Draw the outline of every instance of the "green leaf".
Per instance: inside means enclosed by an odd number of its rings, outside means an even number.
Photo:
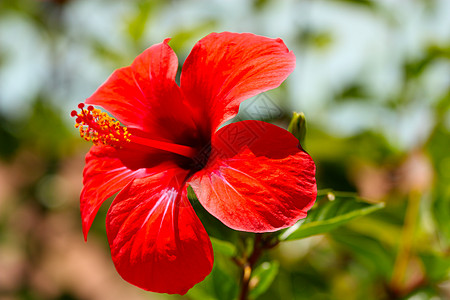
[[[275,261],[270,262],[265,262],[258,266],[254,271],[251,278],[250,285],[254,286],[251,290],[249,294],[251,298],[255,299],[266,291],[267,291],[270,286],[276,277],[278,273],[279,269],[279,263]]]
[[[439,253],[421,253],[420,256],[426,271],[426,274],[429,279],[434,282],[439,282],[447,279],[450,275],[450,257],[444,255]]]
[[[374,1],[368,0],[334,0],[337,2],[342,2],[352,4],[356,4],[362,6],[363,6],[370,9],[375,9],[376,7],[376,3],[375,5]]]
[[[214,293],[214,291],[211,292],[208,288],[208,287],[203,286],[206,284],[201,284],[206,281],[204,281],[196,285],[191,289],[188,291],[187,295],[189,299],[196,300],[216,300]]]
[[[225,300],[236,299],[238,292],[238,285],[235,279],[223,269],[223,266],[217,266],[217,265],[213,268],[212,275],[213,283],[216,299]]]
[[[392,275],[396,252],[391,248],[386,246],[378,239],[358,233],[348,229],[343,229],[338,232],[332,233],[330,235],[331,239],[343,246],[351,252],[350,259],[354,259],[364,266],[366,270],[369,270],[369,273],[373,275],[381,276],[387,280]]]
[[[230,259],[219,253],[215,254],[215,259],[212,271],[204,280],[196,285],[188,291],[187,295],[189,299],[196,300],[229,300],[236,299],[238,292],[237,272],[239,271],[233,263],[230,263]]]
[[[156,1],[138,1],[136,7],[135,13],[129,20],[127,26],[128,32],[128,36],[132,38],[135,42],[136,41],[140,40],[143,36],[147,27],[148,27],[148,22],[151,18],[159,9],[159,3]]]
[[[449,224],[450,214],[450,187],[440,183],[436,187],[434,193],[435,197],[432,209],[434,216],[434,221],[436,224],[440,238],[442,243],[448,247],[450,247],[450,228]]]
[[[232,257],[236,255],[237,251],[237,248],[232,243],[225,241],[212,237],[210,237],[210,238],[214,251],[222,254],[228,257]]]
[[[280,235],[279,239],[282,241],[302,239],[310,236],[329,232],[337,227],[350,221],[355,218],[369,214],[384,207],[384,204],[372,204],[363,201],[359,198],[357,196],[346,193],[332,192],[327,192],[326,195],[325,203],[321,203],[309,212],[307,217],[286,230]]]

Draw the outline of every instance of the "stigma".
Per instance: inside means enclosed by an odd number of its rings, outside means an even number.
[[[86,107],[83,102],[78,105],[80,112],[73,110],[70,115],[76,118],[75,128],[79,130],[80,135],[84,140],[93,142],[94,145],[102,145],[111,146],[115,148],[121,148],[129,146],[138,147],[143,150],[152,151],[156,149],[174,153],[188,158],[192,158],[196,156],[198,151],[190,146],[175,144],[170,142],[151,139],[141,136],[131,134],[126,127],[121,125],[120,122],[99,109],[97,109],[90,105]]]
[[[107,145],[115,147],[119,147],[124,144],[131,142],[130,137],[131,136],[126,127],[120,125],[118,121],[99,109],[97,109],[90,105],[85,108],[85,104],[81,103],[77,106],[80,110],[79,114],[76,110],[71,112],[71,116],[76,118],[75,128],[79,129],[80,137],[87,141],[91,141],[95,145]]]

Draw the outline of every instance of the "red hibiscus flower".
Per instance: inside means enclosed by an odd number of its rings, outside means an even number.
[[[213,264],[213,252],[209,237],[187,198],[187,185],[191,186],[205,209],[232,229],[251,232],[269,232],[288,227],[306,216],[316,197],[315,164],[293,135],[277,126],[259,121],[243,121],[220,127],[237,113],[241,102],[249,97],[279,86],[295,68],[295,57],[280,40],[253,35],[224,32],[210,34],[197,43],[183,65],[179,86],[175,81],[178,65],[176,55],[168,44],[169,39],[146,50],[135,59],[131,66],[116,70],[96,92],[86,100],[86,104],[98,105],[110,112],[119,122],[91,106],[79,105],[81,113],[73,112],[82,137],[95,143],[86,157],[81,198],[81,215],[85,240],[96,213],[105,199],[119,192],[108,211],[106,219],[106,228],[113,261],[118,272],[128,282],[148,291],[183,294],[209,274]]]

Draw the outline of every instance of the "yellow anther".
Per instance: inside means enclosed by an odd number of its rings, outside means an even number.
[[[126,127],[122,127],[118,121],[100,110],[89,106],[85,110],[84,105],[80,104],[78,107],[82,110],[78,113],[75,111],[71,111],[71,116],[76,118],[75,128],[78,128],[80,133],[80,137],[87,141],[91,141],[96,145],[100,144],[113,146],[116,147],[120,147],[122,143],[126,143],[130,142],[130,136],[131,136]]]

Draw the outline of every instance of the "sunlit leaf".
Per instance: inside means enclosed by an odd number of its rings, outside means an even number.
[[[311,210],[306,218],[300,221],[293,226],[282,233],[279,238],[281,241],[301,239],[310,236],[328,232],[333,229],[354,219],[355,218],[369,214],[385,206],[382,204],[372,204],[364,201],[356,196],[352,196],[346,193],[342,194],[332,192],[328,192],[325,203],[319,203],[319,205]]]

